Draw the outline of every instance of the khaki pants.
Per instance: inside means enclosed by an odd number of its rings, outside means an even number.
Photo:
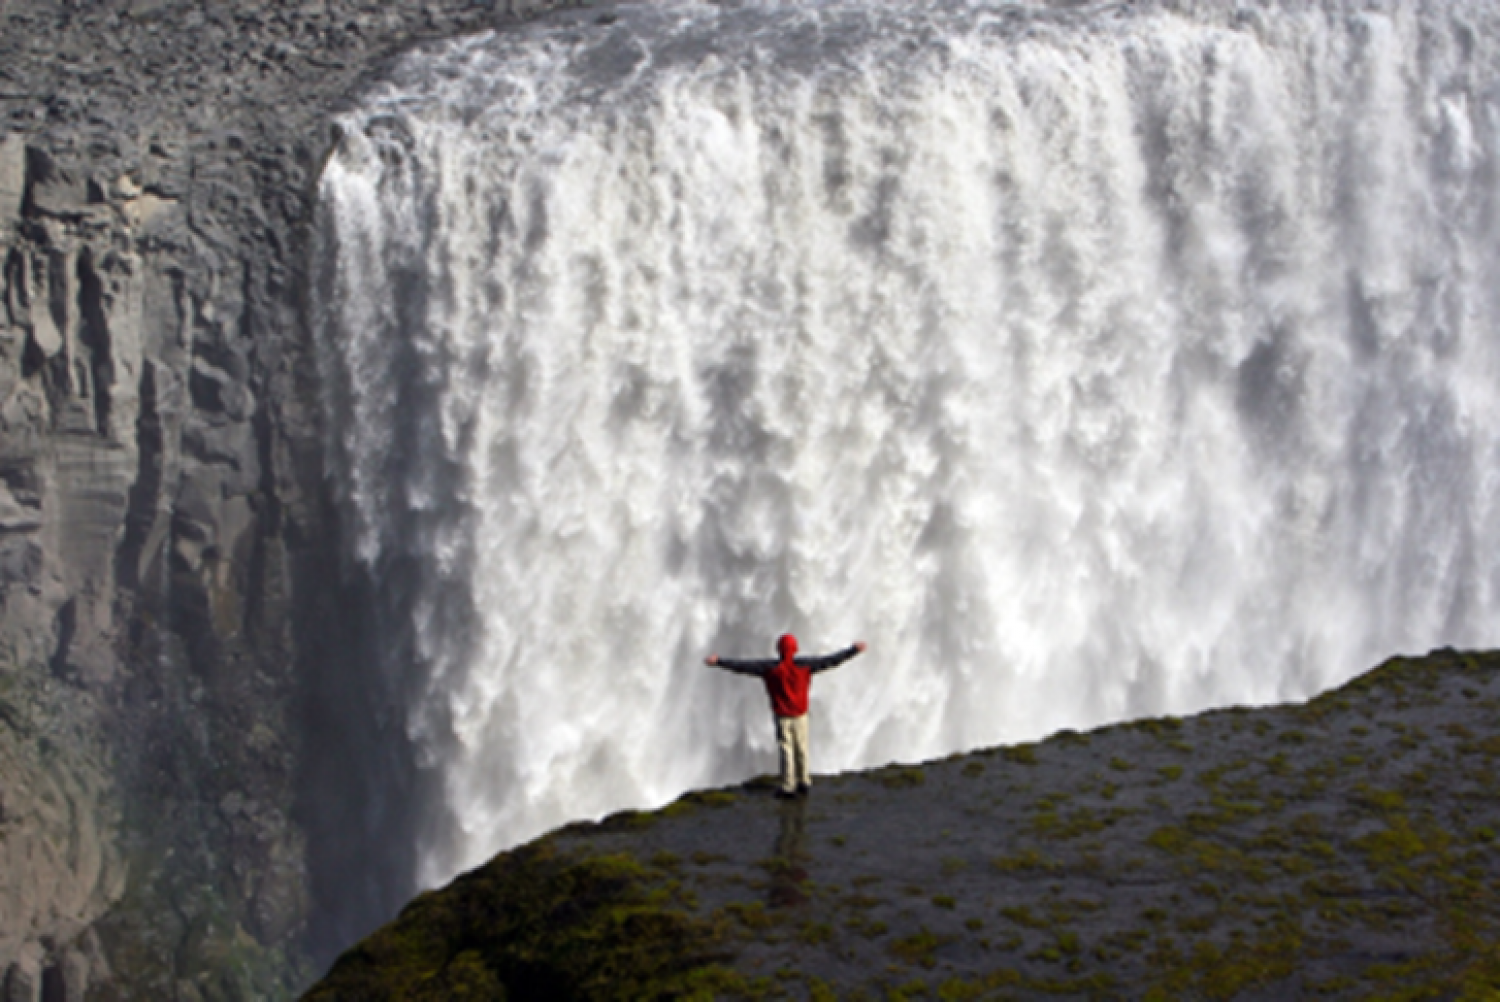
[[[808,715],[797,717],[775,716],[780,767],[780,787],[783,792],[794,792],[798,786],[810,786],[809,745]]]

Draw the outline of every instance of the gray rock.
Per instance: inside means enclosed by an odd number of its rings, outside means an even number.
[[[9,965],[4,981],[4,1002],[42,1002],[42,958],[45,954],[36,943],[28,943]]]
[[[13,585],[28,587],[36,585],[40,579],[43,562],[43,550],[36,541],[30,539],[0,536],[0,590]]]
[[[63,167],[56,158],[43,148],[29,146],[26,151],[26,200],[31,211],[52,215],[72,215],[87,212],[91,204],[96,204],[96,200],[90,197],[90,186],[88,178],[79,176]]]
[[[196,408],[207,415],[222,416],[230,420],[241,421],[249,416],[251,400],[249,392],[242,382],[236,381],[233,377],[202,359],[196,359],[193,364],[189,380],[189,387],[193,402]]]
[[[66,302],[65,288],[58,290],[58,295],[54,296],[53,276],[62,272],[65,263],[61,260],[54,261],[55,254],[42,257],[30,256],[23,253],[18,257],[19,265],[15,272],[14,289],[15,294],[11,301],[12,318],[28,327],[32,344],[42,359],[52,359],[63,347],[62,331],[56,312],[56,304]]]
[[[30,0],[0,5],[0,651],[0,966],[6,998],[37,998],[45,981],[69,1000],[105,987],[116,998],[184,997],[277,998],[293,995],[353,930],[368,926],[404,901],[409,860],[372,842],[350,849],[340,813],[363,794],[357,768],[314,761],[302,714],[315,680],[351,676],[358,607],[342,586],[322,467],[323,431],[306,307],[306,234],[331,112],[399,49],[422,39],[491,27],[555,4],[533,0],[439,0],[421,5],[322,0],[313,3],[216,5],[180,0]],[[354,890],[343,891],[344,861],[373,847]],[[310,828],[297,803],[330,803]]]
[[[0,534],[38,530],[43,523],[39,504],[24,504],[14,496],[8,484],[0,480]]]
[[[64,952],[60,961],[57,965],[58,977],[65,1002],[84,1002],[90,981],[91,967],[91,960],[81,949],[70,948]]]
[[[12,231],[20,220],[22,203],[25,192],[26,160],[24,138],[15,134],[8,134],[0,143],[0,236]]]

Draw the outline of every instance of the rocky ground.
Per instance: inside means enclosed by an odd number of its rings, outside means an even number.
[[[667,997],[937,999],[1068,997],[1169,999],[1490,998],[1500,989],[1500,654],[1441,651],[1420,659],[1397,659],[1307,704],[1149,720],[932,762],[820,779],[807,801],[777,802],[766,777],[735,789],[695,793],[658,812],[622,814],[548,835],[413,901],[396,921],[345,954],[307,997],[311,1001],[433,998],[596,999]]]

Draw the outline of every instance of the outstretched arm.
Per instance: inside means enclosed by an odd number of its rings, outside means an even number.
[[[704,660],[706,665],[717,667],[735,673],[760,677],[776,665],[777,661],[773,659],[763,660],[746,660],[724,659],[715,654],[711,654]]]
[[[864,651],[867,645],[862,641],[858,641],[849,647],[834,653],[816,657],[798,658],[797,663],[806,667],[813,673],[817,673],[831,669],[851,659]]]

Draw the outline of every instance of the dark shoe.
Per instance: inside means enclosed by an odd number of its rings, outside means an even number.
[[[810,784],[801,784],[797,787],[796,796],[800,798],[804,798],[807,797],[810,791]]]
[[[775,798],[779,800],[789,800],[794,799],[798,796],[797,792],[777,788],[774,794]]]

